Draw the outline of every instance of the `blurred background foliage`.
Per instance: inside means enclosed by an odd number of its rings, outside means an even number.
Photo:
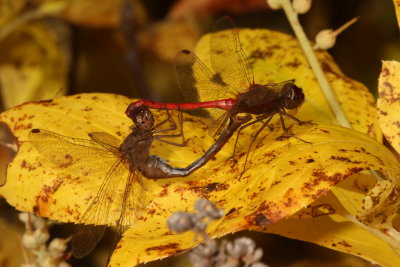
[[[26,102],[53,98],[65,94],[74,94],[86,92],[106,92],[126,95],[131,97],[167,101],[183,101],[175,81],[173,63],[175,54],[182,49],[192,49],[201,35],[210,31],[217,18],[223,15],[231,15],[239,27],[263,28],[292,33],[283,11],[271,11],[263,0],[240,1],[216,0],[167,0],[163,1],[97,0],[0,0],[0,74],[1,110]],[[360,16],[359,21],[339,36],[335,46],[329,51],[346,75],[363,83],[376,95],[378,79],[382,60],[400,60],[399,37],[397,24],[392,1],[360,0],[319,0],[314,2],[311,11],[299,17],[310,40],[321,30],[328,28],[336,29],[351,18]],[[244,232],[233,236],[244,235],[254,238],[257,244],[264,249],[264,262],[273,266],[369,266],[370,264],[355,257],[313,245],[272,235]],[[19,266],[21,255],[19,246],[10,247],[6,244],[19,244],[19,236],[16,232],[2,238],[0,244],[0,266]],[[98,266],[107,255],[107,238],[90,258],[72,261],[73,266]],[[1,218],[0,224],[4,231],[15,228],[17,222],[14,210],[0,200]],[[187,266],[187,261],[180,256],[149,264],[146,266]],[[5,165],[13,157],[9,149],[0,147],[1,183],[5,182]],[[71,226],[53,226],[52,233],[56,236],[67,236],[71,231]],[[12,139],[5,132],[1,131],[1,140]]]

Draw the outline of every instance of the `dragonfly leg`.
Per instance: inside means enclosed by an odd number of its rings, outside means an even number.
[[[272,131],[272,127],[268,125],[268,124],[271,119],[268,119],[270,116],[272,119],[272,116],[268,115],[262,115],[257,117],[256,118],[256,119],[240,127],[237,134],[235,142],[234,149],[232,156],[234,156],[236,151],[236,148],[238,140],[241,130],[242,130],[256,123],[261,122],[271,129]],[[263,122],[264,119],[267,119],[269,120],[267,122]],[[264,127],[262,129],[266,127],[264,125]],[[258,135],[257,133],[256,135]]]
[[[285,136],[290,137],[296,138],[297,139],[305,143],[313,144],[311,142],[307,141],[304,140],[296,136],[292,133],[290,133],[288,128],[286,128],[283,117],[283,115],[288,116],[290,118],[291,118],[300,124],[302,123],[306,123],[308,122],[303,122],[293,116],[289,114],[285,111],[280,111],[279,114],[281,123],[285,133]]]
[[[265,127],[267,127],[271,128],[268,124],[271,120],[273,116],[274,115],[264,115],[266,116],[261,116],[255,121],[259,122],[259,121],[263,122],[262,126],[258,129],[256,133],[252,136],[249,146],[246,156],[245,161],[242,172],[241,173],[239,177],[239,181],[246,169],[246,167],[248,159],[251,149],[252,145],[255,141],[258,136],[262,131]],[[262,120],[266,119],[266,121],[265,122]]]
[[[178,134],[160,135],[153,135],[155,139],[156,140],[169,144],[182,147],[185,146],[185,142],[183,128],[183,114],[181,110],[179,110],[179,114],[178,116],[180,132]],[[178,127],[175,121],[170,114],[168,110],[167,109],[168,118],[159,123],[155,128],[158,126],[162,123],[169,121],[172,123],[172,127],[171,127],[167,129],[157,130],[153,133],[159,133],[176,130]],[[177,137],[181,137],[181,142],[174,142],[167,140],[162,139],[164,138],[175,138]]]
[[[310,121],[302,121],[298,119],[292,115],[288,113],[284,110],[284,109],[280,111],[280,114],[284,115],[292,119],[297,122],[301,125],[306,124],[314,124]]]

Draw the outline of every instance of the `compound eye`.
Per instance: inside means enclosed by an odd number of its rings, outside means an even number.
[[[290,100],[294,100],[296,97],[296,95],[293,89],[292,88],[288,94],[287,98]]]

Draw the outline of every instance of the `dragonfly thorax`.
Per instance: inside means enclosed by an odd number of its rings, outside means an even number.
[[[276,90],[272,90],[266,85],[262,85],[256,84],[247,91],[248,92],[243,93],[238,96],[238,113],[249,113],[257,115],[262,114],[270,113],[274,113],[284,106],[285,102],[285,97],[280,95]]]
[[[139,130],[134,128],[133,132],[128,135],[120,146],[120,150],[124,158],[128,163],[130,167],[131,171],[137,169],[139,164],[145,163],[149,157],[151,145],[154,139],[153,134],[152,136],[152,131],[147,131]]]

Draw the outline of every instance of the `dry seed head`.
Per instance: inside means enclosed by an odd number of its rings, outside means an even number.
[[[307,12],[311,8],[312,0],[293,0],[293,1],[292,5],[295,12],[299,14],[303,14]]]
[[[267,0],[267,3],[270,8],[274,10],[277,10],[282,8],[281,1],[282,0]]]
[[[38,246],[37,241],[35,237],[32,233],[24,233],[22,237],[22,242],[24,246],[25,247],[30,249],[34,249]]]
[[[339,28],[335,30],[329,29],[323,30],[318,33],[316,37],[316,43],[313,48],[316,49],[326,50],[331,48],[335,45],[336,39],[337,36],[346,29],[353,24],[360,18],[358,17],[352,19],[343,25]]]
[[[56,238],[52,239],[49,245],[49,250],[54,251],[60,251],[62,252],[66,250],[67,248],[66,241],[63,239],[59,238]]]
[[[36,241],[39,245],[43,245],[44,244],[49,240],[50,236],[46,229],[36,229],[33,234],[33,235],[36,240]]]
[[[182,233],[186,231],[191,230],[195,228],[195,226],[193,222],[196,218],[192,218],[196,215],[190,213],[184,212],[176,212],[169,217],[167,221],[167,224],[170,230],[176,233]]]
[[[314,47],[314,49],[319,49],[326,50],[331,48],[335,45],[336,39],[336,35],[335,35],[333,30],[331,29],[327,29],[319,32],[316,37],[316,44]]]
[[[29,219],[29,213],[23,212],[25,213],[19,213],[18,217],[20,218],[18,219],[24,223],[28,223]]]

